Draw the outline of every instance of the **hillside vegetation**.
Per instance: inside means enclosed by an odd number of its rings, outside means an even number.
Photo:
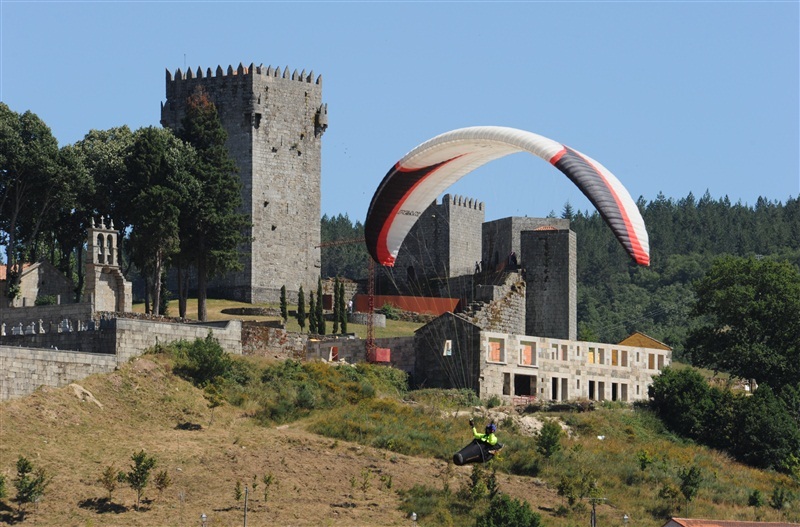
[[[672,199],[660,194],[653,200],[639,199],[637,203],[642,213],[649,234],[652,264],[646,268],[633,264],[597,211],[577,211],[567,202],[558,216],[570,220],[577,239],[578,305],[579,340],[617,343],[635,331],[641,331],[671,346],[677,359],[684,358],[686,336],[698,323],[690,314],[695,298],[692,282],[702,277],[714,260],[723,255],[771,257],[800,266],[800,197],[789,197],[784,203],[761,198],[753,205],[730,201],[727,197],[715,199],[707,193],[698,199],[691,193],[684,198]],[[331,245],[322,249],[322,275],[362,279],[366,278],[368,256],[364,245]],[[321,224],[322,242],[362,238],[365,232],[360,220],[353,221],[346,215],[330,216],[324,215]]]
[[[244,489],[248,488],[248,525],[409,525],[408,512],[418,512],[420,526],[471,525],[487,508],[486,489],[474,483],[473,467],[454,467],[446,460],[470,440],[467,417],[498,419],[500,437],[507,445],[500,459],[488,465],[480,481],[493,481],[500,493],[526,500],[547,526],[585,525],[589,516],[588,496],[607,498],[598,504],[598,525],[621,525],[625,513],[635,525],[660,526],[668,515],[797,522],[798,507],[788,502],[781,511],[768,505],[777,488],[787,496],[796,489],[788,477],[742,466],[726,456],[670,436],[647,410],[619,406],[580,412],[517,414],[506,408],[486,408],[462,392],[405,392],[403,374],[386,368],[341,366],[296,362],[272,363],[241,356],[222,364],[197,358],[214,358],[214,349],[200,346],[199,351],[187,344],[181,349],[141,356],[114,373],[90,377],[79,384],[93,396],[75,387],[39,390],[32,396],[0,404],[0,466],[8,496],[0,502],[0,522],[22,524],[168,526],[198,525],[201,512],[207,514],[210,525],[240,525],[243,519]],[[136,493],[124,482],[111,492],[99,482],[106,470],[130,472],[134,453],[144,452],[156,460],[153,475],[165,470],[170,484],[160,492],[153,477],[143,493],[140,510],[135,510]],[[38,503],[26,505],[20,516],[13,483],[20,455],[44,472],[50,482]],[[542,453],[544,440],[531,434],[543,420],[556,419],[568,430]],[[695,468],[700,477],[697,495],[689,504],[682,496],[680,474]],[[755,491],[762,497],[760,508],[748,505]],[[217,364],[209,369],[196,369],[197,364]]]

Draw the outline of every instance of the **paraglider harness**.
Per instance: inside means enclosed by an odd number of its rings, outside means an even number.
[[[494,433],[496,430],[496,426],[493,422],[486,426],[484,434],[479,433],[474,426],[474,422],[471,418],[469,422],[472,429],[474,438],[472,442],[455,454],[453,458],[454,464],[459,466],[469,463],[479,462],[484,463],[489,461],[500,452],[504,445],[498,441]]]

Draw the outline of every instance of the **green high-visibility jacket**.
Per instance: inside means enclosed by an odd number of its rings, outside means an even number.
[[[478,432],[474,426],[472,430],[473,432],[474,438],[478,440],[486,443],[492,446],[497,445],[498,439],[494,433],[484,434]]]

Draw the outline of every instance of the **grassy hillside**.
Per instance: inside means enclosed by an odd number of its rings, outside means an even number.
[[[79,397],[74,388],[42,389],[28,397],[0,404],[0,471],[5,477],[9,498],[0,501],[0,523],[90,526],[197,526],[202,512],[209,517],[209,526],[242,525],[244,500],[235,500],[236,482],[249,488],[248,525],[343,526],[409,525],[408,510],[420,511],[420,526],[445,525],[434,512],[444,505],[433,503],[447,485],[454,492],[467,486],[472,468],[447,466],[446,458],[470,439],[466,424],[468,414],[484,419],[489,409],[468,407],[469,400],[453,400],[438,392],[411,393],[386,399],[370,396],[327,410],[315,410],[300,420],[281,424],[251,417],[259,414],[254,400],[237,407],[225,404],[212,410],[201,390],[172,374],[171,361],[163,355],[145,355],[111,374],[90,377],[80,383],[97,401]],[[792,485],[783,477],[746,468],[717,453],[682,442],[664,433],[648,413],[624,408],[602,408],[591,412],[509,417],[500,421],[500,438],[509,445],[497,465],[500,491],[528,501],[546,525],[561,527],[587,525],[590,508],[584,500],[571,509],[557,491],[560,481],[585,475],[598,481],[597,495],[608,499],[598,506],[598,525],[622,525],[622,515],[627,512],[631,525],[660,526],[665,514],[732,519],[754,519],[757,510],[747,506],[748,496],[757,488],[767,499],[777,484]],[[142,511],[134,510],[135,493],[123,484],[110,495],[97,481],[108,466],[128,472],[133,454],[142,450],[158,460],[154,473],[165,469],[173,484],[160,494],[151,483],[145,490]],[[16,504],[12,502],[16,460],[22,454],[53,478],[43,498],[20,522]],[[561,452],[548,460],[540,459],[527,429],[533,417],[558,417],[569,431]],[[677,484],[676,471],[691,464],[699,466],[704,477],[697,498],[690,504],[658,497],[666,482]],[[758,513],[764,521],[798,521],[796,506],[778,512],[766,505]],[[243,357],[249,371],[266,371],[270,364]],[[643,472],[639,467],[639,452],[647,452],[652,461]],[[263,477],[273,480],[265,500]],[[321,380],[329,379],[322,366],[314,366]],[[528,476],[510,475],[503,471],[528,472]]]

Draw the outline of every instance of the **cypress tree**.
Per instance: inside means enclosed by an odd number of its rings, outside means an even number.
[[[333,327],[332,334],[337,334],[339,327],[340,309],[339,292],[340,294],[339,285],[339,281],[338,277],[335,278],[334,287],[333,314]]]
[[[341,319],[341,333],[343,334],[347,333],[348,313],[345,302],[345,296],[344,283],[339,283],[340,290],[339,297],[340,303],[340,307],[339,311]]]
[[[323,297],[322,288],[321,277],[318,278],[317,301],[316,311],[317,317],[317,330],[320,335],[326,335],[326,325],[324,317],[323,302]]]
[[[317,314],[318,308],[318,304],[316,304],[313,290],[310,295],[309,306],[309,333],[315,334],[319,334],[318,319]]]
[[[301,332],[304,330],[306,322],[305,298],[304,293],[302,285],[299,289],[298,296],[297,319]]]
[[[281,288],[280,297],[280,311],[284,324],[285,324],[288,319],[288,310],[286,292],[286,287],[284,284]]]

